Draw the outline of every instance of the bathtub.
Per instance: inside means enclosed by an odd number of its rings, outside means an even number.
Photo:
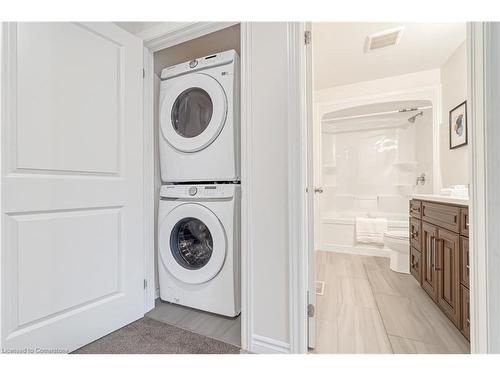
[[[360,243],[356,243],[355,236],[355,218],[359,216],[364,217],[386,217],[388,220],[388,230],[407,231],[409,226],[409,220],[407,215],[401,215],[390,213],[384,213],[368,214],[360,212],[342,212],[322,216],[319,236],[320,240],[316,247],[319,250],[321,250],[361,255],[367,255],[389,257],[391,252],[384,245],[375,245]]]

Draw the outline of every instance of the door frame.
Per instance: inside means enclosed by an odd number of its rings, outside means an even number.
[[[472,183],[469,210],[471,225],[474,230],[470,235],[470,260],[471,272],[470,277],[471,349],[472,353],[500,353],[500,326],[497,318],[500,314],[500,268],[498,244],[500,240],[500,234],[496,225],[500,220],[500,203],[496,193],[500,179],[500,171],[498,167],[500,152],[493,142],[500,137],[498,123],[499,114],[496,104],[500,98],[500,75],[496,68],[500,58],[500,51],[495,47],[498,43],[499,23],[473,22],[467,24],[467,43],[468,95],[470,102],[468,114],[472,124],[469,128],[470,147],[469,152],[469,169]]]
[[[494,227],[500,220],[500,202],[492,188],[500,183],[500,169],[498,165],[500,154],[498,147],[487,147],[489,143],[493,146],[493,134],[500,138],[500,130],[495,128],[494,121],[499,115],[493,104],[500,99],[500,89],[492,92],[493,82],[500,86],[500,73],[493,69],[494,63],[500,61],[500,52],[493,51],[493,25],[489,23],[474,22],[467,24],[467,54],[469,117],[474,125],[469,127],[469,168],[471,181],[470,204],[469,208],[472,227],[474,231],[471,235],[471,278],[470,282],[471,308],[471,353],[500,352],[500,324],[494,320],[500,313],[499,283],[491,283],[500,279],[500,268],[498,249],[486,245],[500,243],[500,234]],[[305,304],[301,307],[290,303],[291,313],[302,317],[302,323],[290,331],[291,342],[297,342],[297,353],[307,353],[307,332],[301,329],[307,322],[307,315],[303,314]],[[298,156],[308,146],[307,131],[307,112],[314,108],[307,108],[305,101],[301,101],[300,115],[296,126],[302,129],[297,133],[302,135],[299,144],[290,142],[290,146]],[[290,290],[296,292],[297,296],[304,295],[307,290],[307,278],[302,270],[291,267]],[[307,157],[302,157],[299,164],[300,172],[290,178],[290,184],[304,187],[304,178],[307,168]],[[294,201],[289,201],[289,212],[295,212],[296,205],[307,207],[307,197],[299,190]],[[306,49],[293,49],[290,58],[300,65],[305,59]],[[291,248],[292,256],[298,262],[309,262],[303,249]],[[308,230],[307,223],[299,220],[293,223],[299,232],[307,238]],[[304,76],[297,78],[301,83],[305,76],[305,70]]]

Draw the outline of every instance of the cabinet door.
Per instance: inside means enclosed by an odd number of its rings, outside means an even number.
[[[422,225],[422,236],[421,267],[422,287],[429,295],[433,300],[437,299],[437,273],[435,268],[436,252],[436,240],[438,231],[436,226],[423,222]]]
[[[460,305],[460,265],[459,261],[460,255],[459,234],[440,228],[438,229],[437,254],[437,260],[435,263],[435,267],[438,277],[438,282],[437,303],[443,311],[454,323],[458,327],[460,327],[460,316],[461,312]]]
[[[421,256],[419,251],[412,247],[410,247],[410,272],[419,283],[421,283]]]
[[[462,285],[461,288],[461,318],[462,322],[461,331],[464,336],[470,341],[470,301],[469,290]]]

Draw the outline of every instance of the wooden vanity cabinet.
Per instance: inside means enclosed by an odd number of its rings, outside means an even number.
[[[469,259],[468,230],[468,209],[465,207],[442,203],[414,200],[410,202],[410,269],[411,273],[427,293],[467,339],[470,325],[469,316]],[[416,211],[420,206],[421,219],[417,219]],[[421,228],[416,236],[416,228]],[[418,258],[418,271],[416,266]]]

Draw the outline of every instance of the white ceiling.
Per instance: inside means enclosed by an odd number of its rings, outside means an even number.
[[[380,23],[358,22],[328,23],[313,23],[313,49],[315,90],[420,71],[441,67],[461,44],[465,41],[466,31],[466,23]],[[400,42],[395,46],[364,54],[365,41],[367,36],[376,33],[401,26],[405,26]]]

